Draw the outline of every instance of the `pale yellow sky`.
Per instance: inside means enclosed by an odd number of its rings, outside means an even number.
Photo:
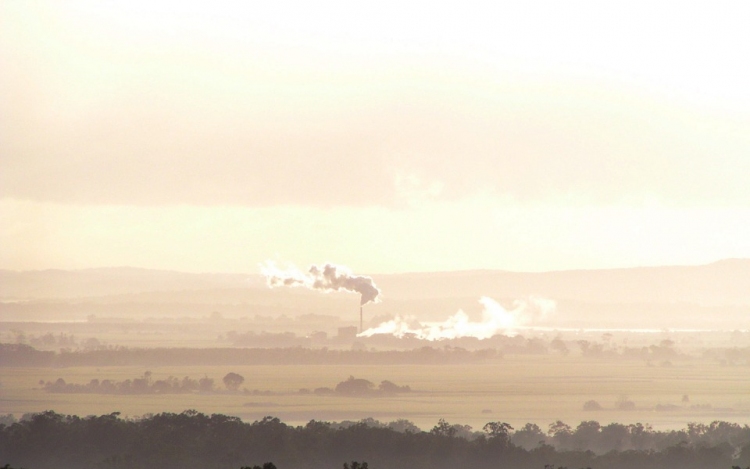
[[[750,63],[743,59],[750,47],[750,7],[742,1],[689,6],[679,2],[630,2],[618,6],[595,2],[440,3],[388,2],[365,7],[345,2],[275,2],[269,7],[250,2],[5,2],[0,5],[0,268],[29,269],[125,265],[193,271],[256,271],[258,263],[270,258],[304,264],[332,261],[366,272],[472,269],[542,270],[708,262],[725,257],[750,257]]]

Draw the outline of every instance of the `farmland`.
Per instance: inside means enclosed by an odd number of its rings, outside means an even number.
[[[544,427],[558,419],[573,425],[588,419],[601,422],[650,423],[656,428],[680,428],[688,422],[722,420],[744,423],[750,421],[750,375],[743,366],[718,366],[712,361],[694,359],[677,362],[669,366],[652,366],[641,362],[556,356],[510,356],[485,362],[454,365],[294,365],[270,366],[189,366],[135,367],[4,368],[1,382],[0,413],[22,414],[52,409],[58,412],[81,415],[117,412],[132,416],[169,411],[177,413],[190,408],[206,413],[222,413],[253,421],[269,414],[292,424],[302,424],[312,419],[333,421],[356,420],[370,417],[383,421],[407,419],[427,430],[441,418],[479,428],[488,421],[499,420],[518,426],[530,421]],[[149,370],[154,381],[169,377],[212,378],[218,392],[210,393],[126,395],[120,394],[75,394],[46,392],[41,384],[61,378],[70,383],[86,384],[93,379],[119,381],[140,377]],[[332,388],[350,376],[366,379],[376,384],[386,380],[412,387],[410,393],[372,397],[353,397],[330,394],[300,393],[301,389]],[[234,393],[224,390],[221,380],[230,371],[246,378],[240,390]],[[602,406],[601,410],[583,411],[583,404],[593,399]],[[632,401],[634,408],[627,410],[616,409],[616,402]]]

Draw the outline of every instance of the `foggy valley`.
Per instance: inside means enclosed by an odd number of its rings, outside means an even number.
[[[555,272],[534,274],[492,271],[356,276],[340,267],[330,283],[277,286],[279,271],[242,275],[194,274],[126,268],[67,271],[2,271],[0,349],[3,423],[6,430],[45,418],[61,419],[60,425],[94,425],[40,412],[52,409],[64,415],[107,415],[119,411],[117,419],[135,429],[164,412],[185,416],[184,410],[259,423],[270,415],[290,428],[309,429],[312,422],[323,422],[332,436],[358,427],[446,435],[474,444],[487,438],[486,425],[499,422],[508,444],[528,452],[511,467],[535,467],[540,447],[559,452],[548,461],[594,463],[611,451],[665,451],[683,440],[692,448],[725,443],[724,457],[734,462],[750,459],[750,427],[737,425],[750,417],[750,374],[750,331],[740,326],[750,310],[750,261],[735,259],[697,266]],[[348,277],[362,279],[376,293],[362,306],[364,331],[359,331],[358,285],[343,282]],[[5,450],[43,468],[45,463],[8,448],[13,437],[7,434]],[[512,290],[527,294],[525,303],[507,296]],[[316,467],[316,463],[288,460],[293,467]],[[584,458],[565,453],[582,449],[594,451]],[[374,454],[369,463],[394,464]],[[608,460],[606,467],[624,467]]]

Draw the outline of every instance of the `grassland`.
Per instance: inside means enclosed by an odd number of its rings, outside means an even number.
[[[488,421],[501,420],[517,426],[531,421],[544,428],[557,419],[574,426],[583,420],[596,420],[600,422],[649,423],[656,428],[681,428],[688,422],[709,422],[717,419],[750,424],[750,375],[746,367],[716,366],[715,362],[696,360],[678,362],[670,367],[653,367],[640,362],[586,359],[578,357],[546,356],[512,356],[485,364],[438,366],[410,365],[388,366],[195,366],[150,368],[154,380],[169,377],[213,378],[220,388],[221,378],[230,371],[242,374],[248,394],[102,395],[94,394],[52,394],[42,390],[39,382],[62,378],[71,383],[86,383],[92,379],[126,380],[141,376],[147,370],[134,367],[4,368],[0,383],[0,413],[20,414],[50,409],[63,413],[82,415],[118,412],[132,416],[168,411],[179,412],[188,409],[239,416],[248,421],[272,414],[288,423],[301,424],[311,420],[355,420],[370,417],[385,421],[405,418],[428,430],[441,418],[479,428]],[[333,387],[351,375],[378,383],[384,379],[411,386],[414,392],[386,397],[348,397],[337,395],[299,394],[301,388]],[[625,396],[637,406],[631,411],[615,410],[615,402]],[[598,401],[604,409],[597,411],[582,411],[583,403],[592,399]],[[655,411],[657,405],[675,405],[671,411]],[[689,396],[689,403],[681,402],[684,395]],[[253,394],[253,390],[271,392]]]

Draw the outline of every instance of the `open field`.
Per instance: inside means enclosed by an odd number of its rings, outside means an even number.
[[[192,409],[207,413],[223,413],[253,420],[271,414],[288,423],[301,424],[313,419],[340,421],[372,417],[386,422],[405,417],[425,429],[431,428],[440,418],[478,428],[488,421],[507,421],[516,427],[530,421],[544,427],[558,419],[574,426],[584,420],[596,420],[602,423],[650,423],[656,428],[684,427],[687,422],[706,422],[722,420],[743,424],[750,423],[750,375],[746,367],[718,366],[713,362],[694,360],[676,362],[672,367],[653,367],[640,362],[615,361],[553,356],[511,356],[490,363],[440,366],[410,365],[388,366],[339,365],[323,366],[266,366],[156,367],[151,369],[153,381],[169,377],[213,378],[218,388],[224,389],[220,379],[230,371],[245,376],[244,386],[251,394],[100,395],[96,394],[54,394],[43,391],[39,382],[63,378],[69,383],[86,384],[92,379],[120,381],[140,377],[146,370],[140,367],[5,368],[0,383],[0,413],[21,414],[49,409],[64,413],[83,415],[119,412],[131,416],[169,411],[174,412]],[[384,379],[410,386],[414,392],[387,397],[347,397],[336,395],[299,394],[299,388],[333,387],[351,375],[378,383]],[[635,410],[615,410],[615,403],[624,396],[635,403]],[[600,403],[604,409],[596,411],[582,411],[583,403],[592,399]],[[655,411],[657,405],[674,405],[671,411]],[[684,395],[689,395],[689,403],[681,402]],[[253,394],[253,390],[271,392]]]

